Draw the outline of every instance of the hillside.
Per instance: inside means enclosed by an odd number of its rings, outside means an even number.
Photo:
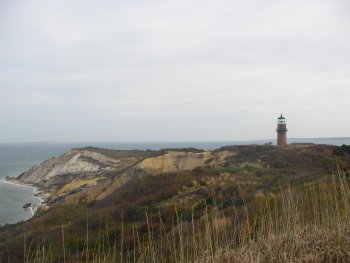
[[[195,225],[204,230],[206,226],[206,218],[215,218],[217,227],[221,229],[244,222],[247,211],[253,211],[257,206],[256,199],[278,196],[292,185],[294,193],[303,192],[304,184],[315,183],[326,180],[337,170],[347,171],[350,166],[350,157],[347,148],[323,145],[298,144],[283,148],[279,148],[269,145],[229,146],[213,151],[205,151],[193,149],[169,149],[158,151],[117,151],[95,148],[74,149],[59,157],[49,160],[38,166],[34,167],[16,178],[21,182],[34,184],[46,193],[46,202],[35,216],[28,221],[0,228],[0,248],[5,262],[9,254],[13,262],[23,262],[23,258],[43,247],[50,251],[55,261],[62,259],[62,240],[66,259],[92,257],[103,250],[109,250],[117,244],[123,254],[117,258],[127,260],[133,253],[138,254],[135,244],[136,237],[139,249],[150,242],[151,237],[155,248],[162,237],[178,245],[178,230],[187,237],[196,236],[191,229],[191,225]],[[27,252],[23,250],[23,246],[28,248]]]

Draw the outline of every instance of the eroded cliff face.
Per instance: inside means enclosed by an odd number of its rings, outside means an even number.
[[[54,177],[61,175],[73,174],[88,173],[98,172],[104,170],[110,170],[117,166],[120,161],[115,159],[109,158],[99,153],[89,151],[85,150],[72,150],[67,153],[63,155],[46,161],[40,165],[32,167],[32,168],[18,177],[19,182],[34,184],[40,184]]]
[[[204,165],[221,163],[229,153],[224,152],[214,153],[207,151],[200,152],[178,151],[158,152],[150,154],[146,152],[136,153],[132,151],[126,151],[122,154],[118,154],[114,151],[104,150],[97,151],[86,149],[75,149],[61,156],[46,161],[40,165],[34,167],[21,175],[17,178],[20,182],[33,184],[50,192],[48,204],[64,201],[72,203],[97,199],[103,199],[132,179],[153,174],[166,174],[193,169]],[[110,154],[103,154],[105,152]]]
[[[88,191],[89,197],[93,196],[97,199],[102,199],[106,197],[110,194],[115,191],[126,183],[135,178],[149,175],[154,174],[167,174],[187,170],[191,170],[197,167],[203,166],[206,164],[210,164],[218,160],[210,151],[197,153],[193,152],[170,151],[165,153],[158,156],[146,158],[128,169],[123,173],[117,176],[111,181],[107,183],[101,192],[101,188],[97,187]],[[94,190],[94,194],[90,192]]]
[[[205,165],[211,159],[213,159],[213,155],[209,152],[194,153],[190,152],[169,152],[162,155],[156,157],[148,158],[142,161],[127,171],[129,175],[140,174],[148,174],[169,173],[187,170],[191,170],[197,167]]]

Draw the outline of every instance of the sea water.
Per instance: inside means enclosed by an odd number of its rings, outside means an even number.
[[[241,144],[262,144],[268,142],[276,142],[273,140],[262,140],[258,141],[214,142],[165,142],[143,143],[95,143],[91,142],[85,143],[10,143],[0,144],[0,225],[10,224],[29,219],[35,211],[35,207],[41,203],[41,199],[35,196],[36,188],[6,183],[2,181],[6,176],[17,176],[32,167],[50,158],[63,154],[73,148],[92,146],[112,149],[129,150],[137,149],[142,150],[150,149],[157,150],[164,148],[178,148],[191,147],[210,150],[218,148],[226,145]],[[334,145],[350,144],[350,138],[326,138],[324,139],[290,139],[289,142],[308,142],[324,144],[336,144]],[[34,209],[24,209],[23,206],[28,203],[34,204]]]
[[[15,223],[32,217],[37,207],[41,203],[41,199],[34,196],[36,192],[36,188],[5,182],[3,181],[6,176],[18,176],[23,172],[47,159],[61,154],[68,150],[70,146],[61,144],[23,143],[25,144],[0,144],[0,225]],[[33,203],[33,209],[31,208],[24,209],[23,206],[28,203]]]

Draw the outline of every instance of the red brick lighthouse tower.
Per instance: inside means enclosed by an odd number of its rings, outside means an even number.
[[[277,130],[276,130],[278,134],[277,141],[277,146],[283,147],[287,146],[287,130],[288,132],[286,125],[286,121],[285,117],[282,116],[282,113],[281,115],[278,119]]]

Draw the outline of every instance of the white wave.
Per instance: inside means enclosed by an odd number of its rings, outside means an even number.
[[[32,216],[34,216],[34,212],[32,208],[33,207],[29,207],[29,211],[30,211]]]
[[[1,183],[8,184],[16,186],[23,187],[27,188],[36,189],[36,187],[24,184],[18,183],[20,182],[15,182],[9,181],[5,178],[2,178],[4,179],[0,180]]]
[[[2,184],[5,184],[12,185],[18,187],[27,188],[32,189],[33,193],[34,196],[36,194],[39,193],[39,189],[33,186],[28,185],[19,183],[20,182],[12,182],[5,179],[7,178],[2,178],[4,179],[0,180],[0,187],[2,182]],[[40,204],[44,202],[44,201],[41,197],[37,196],[34,197],[37,198]]]

